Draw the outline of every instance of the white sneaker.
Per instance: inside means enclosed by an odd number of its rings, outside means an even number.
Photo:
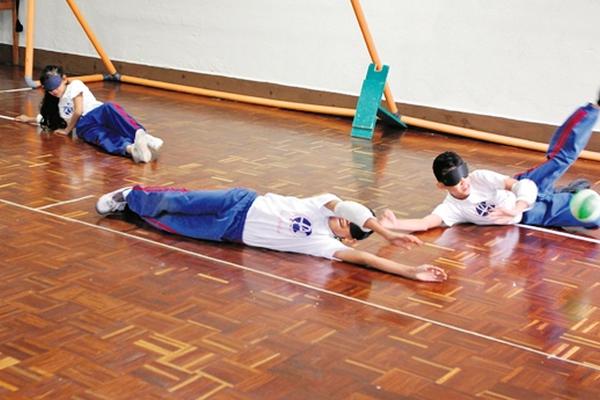
[[[150,162],[152,158],[152,154],[148,146],[148,136],[146,132],[142,129],[138,129],[135,134],[135,140],[132,149],[132,156],[133,160],[137,163],[143,162],[144,163]]]
[[[148,147],[150,150],[152,154],[152,158],[153,160],[157,158],[158,158],[158,154],[164,143],[164,141],[163,140],[159,138],[146,133],[146,135],[148,139]]]
[[[124,193],[130,191],[132,187],[125,187],[103,195],[102,195],[97,202],[95,207],[98,214],[103,215],[107,215],[124,211],[127,204]]]
[[[164,142],[163,140],[150,134],[149,135],[146,131],[146,135],[148,139],[148,146],[151,150],[160,151],[161,147],[163,146]]]

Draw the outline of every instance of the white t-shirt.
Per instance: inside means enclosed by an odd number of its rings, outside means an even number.
[[[505,180],[509,177],[489,170],[475,170],[469,175],[471,186],[471,190],[469,196],[465,199],[460,200],[448,194],[442,203],[435,208],[432,213],[441,217],[445,225],[450,226],[459,223],[473,223],[479,225],[491,225],[496,223],[488,216],[494,208],[499,207],[510,209],[514,208],[516,203],[516,195],[511,191],[505,190]],[[522,214],[518,214],[514,219],[512,223],[518,223],[522,218]]]
[[[258,196],[249,209],[245,223],[242,239],[245,244],[260,247],[276,250],[307,254],[324,258],[333,259],[336,251],[350,249],[335,238],[328,224],[329,217],[334,216],[333,212],[324,206],[327,202],[334,200],[342,201],[334,194],[325,194],[303,199],[269,193],[262,196]]]
[[[82,115],[84,115],[102,104],[102,102],[98,101],[86,85],[81,80],[74,80],[66,85],[65,91],[59,100],[59,105],[58,103],[60,117],[61,116],[68,124],[74,111],[74,104],[73,99],[80,94],[82,94],[83,106],[83,110]]]

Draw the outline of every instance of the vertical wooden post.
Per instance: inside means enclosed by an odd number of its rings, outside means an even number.
[[[35,0],[28,0],[27,5],[27,20],[25,30],[26,28],[26,39],[25,62],[25,80],[28,85],[33,88],[38,87],[37,83],[33,81],[32,77],[33,71],[33,43],[34,33],[35,25],[34,27]]]
[[[12,40],[13,38],[12,47],[12,61],[15,66],[19,63],[19,36],[16,30],[17,20],[17,12],[18,12],[16,4],[16,0],[11,0],[12,6]]]
[[[378,54],[375,48],[374,42],[368,27],[364,13],[360,4],[359,0],[350,0],[357,19],[370,56],[378,71],[382,69],[382,64]],[[393,98],[389,85],[386,82],[384,90],[384,94],[388,108],[393,114],[397,114],[398,110]]]

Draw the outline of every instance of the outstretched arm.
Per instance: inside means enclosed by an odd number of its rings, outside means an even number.
[[[365,222],[364,227],[372,230],[384,238],[392,244],[403,247],[408,248],[414,245],[422,245],[423,243],[420,239],[415,236],[398,232],[393,231],[387,228],[382,224],[374,217],[369,219]]]
[[[379,221],[380,224],[389,229],[399,230],[408,232],[425,231],[442,225],[443,221],[441,217],[434,214],[430,214],[425,217],[417,219],[398,219],[392,211],[388,209],[385,209]]]
[[[28,123],[38,125],[40,116],[39,119],[36,115],[36,117],[31,117],[24,114],[22,114],[15,117],[15,121],[20,122]]]
[[[443,269],[429,264],[423,264],[416,267],[405,265],[373,254],[368,252],[352,249],[338,250],[333,256],[345,262],[372,267],[382,271],[402,276],[411,279],[428,282],[440,282],[447,279],[447,274]]]
[[[347,220],[359,226],[364,230],[371,230],[380,235],[392,244],[405,247],[409,247],[414,244],[421,245],[422,241],[414,236],[392,231],[380,223],[368,208],[361,204],[351,201],[343,201],[333,200],[324,205],[334,212],[338,216]]]

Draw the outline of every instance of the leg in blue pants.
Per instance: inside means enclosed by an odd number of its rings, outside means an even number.
[[[118,104],[109,102],[102,105],[89,112],[79,120],[76,126],[76,132],[79,137],[91,144],[98,146],[110,154],[128,156],[126,149],[128,145],[133,144],[136,130],[144,128]]]
[[[241,241],[241,235],[247,212],[256,197],[256,193],[247,189],[237,188],[225,190],[189,191],[184,189],[158,188],[135,186],[126,198],[129,209],[154,226],[162,230],[200,239],[219,241],[229,240],[234,241]]]
[[[568,193],[555,193],[554,184],[568,169],[575,161],[590,139],[594,126],[598,119],[599,110],[591,104],[577,109],[554,134],[550,142],[545,162],[527,171],[516,175],[514,179],[522,179],[527,178],[533,180],[538,186],[539,192],[537,201],[533,208],[524,214],[522,223],[534,225],[564,227],[569,226],[582,226],[590,228],[598,227],[598,223],[584,224],[573,217],[569,209],[569,204],[572,194]]]

